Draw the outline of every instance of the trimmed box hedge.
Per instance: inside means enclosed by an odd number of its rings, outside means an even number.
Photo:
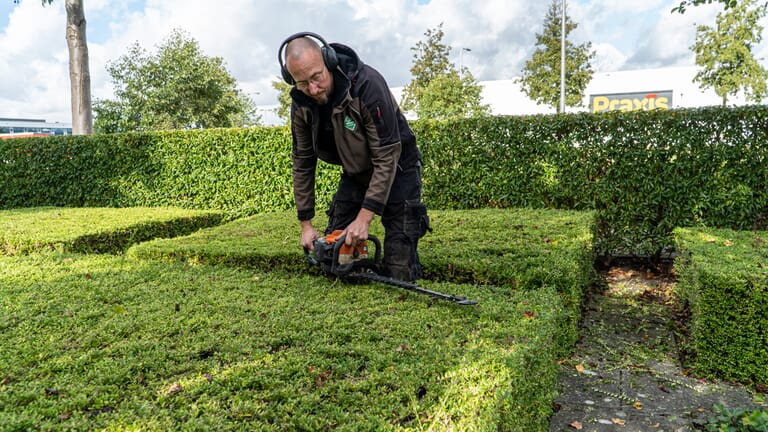
[[[707,376],[753,384],[768,385],[768,231],[736,231],[725,229],[699,228],[680,228],[675,230],[677,246],[683,253],[675,262],[675,268],[679,276],[678,291],[691,308],[691,346],[694,352],[694,367],[697,373]]]
[[[0,424],[11,429],[111,430],[141,428],[156,430],[405,430],[424,429],[546,431],[556,391],[557,361],[569,348],[562,342],[575,335],[572,318],[590,273],[578,273],[591,259],[591,213],[523,210],[432,211],[435,231],[423,239],[423,260],[433,279],[423,281],[424,286],[481,300],[477,306],[463,307],[381,284],[349,285],[323,275],[306,263],[299,245],[299,228],[292,211],[264,214],[236,220],[175,239],[157,239],[133,246],[124,254],[72,254],[66,248],[30,250],[27,255],[0,256],[0,310],[6,319],[1,323],[0,368],[4,375],[0,400]],[[145,227],[146,213],[127,211],[118,225]],[[37,216],[42,231],[55,220],[56,209],[43,209]],[[81,209],[88,220],[100,209]],[[16,237],[37,237],[30,229]],[[9,213],[0,211],[1,224]]]
[[[90,253],[114,253],[125,249],[134,244],[159,237],[171,237],[188,234],[203,228],[217,225],[225,219],[224,212],[200,210],[188,210],[176,208],[129,208],[125,209],[109,208],[71,208],[39,207],[0,211],[0,255],[10,255],[30,253],[42,250],[65,250],[69,252]]]

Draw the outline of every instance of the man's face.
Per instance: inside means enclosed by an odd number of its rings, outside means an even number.
[[[324,63],[320,52],[312,50],[307,52],[299,58],[293,59],[286,64],[286,68],[294,79],[296,88],[311,98],[320,105],[326,104],[333,89],[333,77],[326,67]]]

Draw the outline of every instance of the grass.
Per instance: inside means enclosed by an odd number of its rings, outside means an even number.
[[[426,287],[479,300],[479,306],[462,307],[380,284],[349,285],[309,269],[298,247],[298,228],[292,212],[246,218],[172,239],[158,239],[102,254],[73,252],[66,246],[105,228],[84,228],[77,222],[51,236],[43,225],[56,222],[63,209],[29,209],[24,217],[17,212],[0,212],[0,227],[15,226],[11,244],[27,244],[0,258],[0,330],[0,430],[521,430],[546,430],[555,388],[560,335],[568,312],[568,289],[557,285],[569,271],[531,269],[538,249],[544,263],[563,263],[565,269],[580,269],[580,264],[569,264],[590,242],[588,213],[515,211],[432,212],[436,233],[426,236],[420,248],[431,281],[423,281]],[[153,211],[127,209],[113,217],[114,231],[147,226]],[[35,230],[18,228],[30,219],[37,219]],[[96,219],[88,209],[78,209],[79,218]],[[180,211],[173,218],[185,219],[195,212]],[[575,274],[569,285],[585,279]]]

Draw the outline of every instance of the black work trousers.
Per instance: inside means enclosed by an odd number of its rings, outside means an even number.
[[[419,240],[430,229],[426,206],[421,201],[421,166],[405,170],[398,169],[389,197],[381,218],[385,231],[383,246],[383,273],[388,276],[405,281],[413,281],[422,277],[422,271],[417,249]],[[325,231],[326,235],[335,230],[344,229],[356,218],[361,208],[368,185],[359,182],[347,174],[342,174],[330,208],[327,212],[328,218],[328,225]]]

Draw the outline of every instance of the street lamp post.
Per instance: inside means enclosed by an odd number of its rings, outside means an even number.
[[[565,65],[566,59],[566,51],[565,53],[566,45],[566,0],[562,0],[561,33],[561,61],[560,94],[560,106],[559,113],[565,113],[565,73],[566,69]]]
[[[463,53],[464,51],[471,52],[471,49],[469,48],[461,48],[460,50],[459,69],[459,75],[462,76],[463,74]]]

